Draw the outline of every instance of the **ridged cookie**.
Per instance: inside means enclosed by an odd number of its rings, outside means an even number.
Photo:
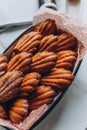
[[[28,99],[20,98],[22,99],[18,99],[13,102],[9,111],[9,115],[10,119],[12,122],[17,124],[21,122],[22,120],[23,122],[23,120],[28,114],[29,104],[27,100]]]
[[[0,54],[0,77],[6,73],[7,69],[7,58],[5,54]]]
[[[48,35],[50,36],[45,36],[41,41],[39,47],[39,52],[45,51],[52,52],[50,51],[55,52],[56,52],[56,51],[58,47],[58,37],[53,35]]]
[[[61,51],[57,53],[58,57],[58,59],[55,66],[57,68],[62,68],[69,69],[73,69],[73,67],[76,61],[77,57],[77,53],[71,50],[64,50],[66,51]]]
[[[18,40],[18,41],[13,49],[13,51],[14,55],[20,53],[21,52],[25,52],[32,53],[36,51],[40,43],[40,41],[42,37],[42,36],[39,32],[35,32],[33,31],[31,32],[30,32],[26,34]]]
[[[56,51],[69,50],[67,49],[72,49],[74,46],[75,45],[77,44],[77,40],[73,35],[65,33],[64,33],[58,36],[58,50]]]
[[[45,52],[39,52],[35,55],[32,57],[31,70],[32,71],[34,71],[42,73],[50,71],[56,63],[57,57],[57,55],[56,54],[52,52],[49,52],[45,51],[47,52],[43,51]]]
[[[31,53],[23,52],[21,53],[16,55],[9,61],[8,66],[8,71],[16,70],[23,71],[21,72],[25,73],[30,70],[30,66],[32,59],[31,58],[32,54]]]
[[[36,88],[35,92],[32,99],[31,100],[30,106],[30,110],[36,109],[42,105],[45,104],[50,104],[53,100],[56,94],[56,93],[50,86],[40,85],[40,86]]]
[[[71,83],[73,81],[74,77],[71,72],[72,71],[67,70],[63,68],[54,68],[47,76],[43,76],[41,80],[41,84],[50,86],[54,88],[56,88],[60,90],[66,89]]]
[[[27,96],[31,93],[29,92],[32,92],[38,84],[40,80],[41,77],[39,73],[35,72],[32,72],[27,74],[23,77],[23,81],[20,87],[20,96],[24,97],[22,96]]]
[[[16,71],[10,71],[12,72],[8,72],[3,76],[1,77],[0,82],[0,103],[3,103],[7,101],[16,97],[19,91],[19,87],[21,83],[23,78],[21,77],[23,76],[22,72]]]
[[[56,30],[56,26],[55,21],[51,19],[47,19],[46,21],[42,22],[35,27],[34,31],[39,32],[44,36],[51,35],[49,34],[54,34]]]

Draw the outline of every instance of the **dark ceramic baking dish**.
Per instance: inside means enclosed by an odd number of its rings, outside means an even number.
[[[29,130],[31,130],[35,128],[47,115],[51,112],[56,105],[58,105],[58,104],[61,100],[65,94],[67,92],[68,88],[62,92],[60,92],[53,102],[49,105],[49,107],[45,113],[33,124]],[[33,30],[34,28],[34,26],[30,26],[27,30],[20,35],[8,48],[2,53],[5,53],[9,58],[10,56],[10,55],[12,51],[12,49],[17,41],[25,34]],[[82,61],[83,60],[79,60],[79,62],[77,63],[73,72],[73,74],[75,77],[77,72],[78,72],[80,65]],[[3,128],[10,130],[9,128],[5,127]]]

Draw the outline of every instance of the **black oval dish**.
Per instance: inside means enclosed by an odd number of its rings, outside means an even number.
[[[53,102],[50,104],[48,109],[37,121],[33,124],[29,130],[32,130],[33,129],[45,118],[53,109],[60,101],[63,97],[68,89],[68,88],[62,92],[60,92]],[[34,28],[34,26],[31,26],[24,32],[12,43],[3,53],[7,54],[9,58],[11,51],[12,53],[12,49],[15,44],[19,39],[20,38],[26,33],[27,33],[33,30]],[[78,64],[77,64],[73,73],[74,77],[78,71],[79,68],[82,61],[81,59]],[[10,130],[9,128],[5,127],[3,128],[7,128],[5,129]],[[9,51],[10,51],[10,52],[9,53]],[[3,127],[3,126],[2,125],[2,127]]]

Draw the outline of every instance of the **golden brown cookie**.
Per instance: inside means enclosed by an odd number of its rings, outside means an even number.
[[[49,34],[54,34],[56,30],[56,26],[55,21],[51,19],[47,19],[46,21],[42,22],[35,27],[34,31],[39,32],[44,36],[51,35]]]
[[[46,98],[48,99],[44,99],[39,101],[32,102],[30,105],[30,110],[32,110],[36,109],[45,104],[49,104],[55,99],[53,98]]]
[[[39,73],[35,72],[32,72],[27,74],[23,77],[23,81],[20,87],[20,96],[24,97],[22,96],[28,96],[30,92],[32,92],[38,84],[40,80],[41,77]]]
[[[51,52],[43,51],[45,52],[40,52],[33,56],[32,59],[31,67],[31,71],[34,71],[42,73],[50,71],[56,63],[57,57],[57,55],[55,53]]]
[[[13,47],[13,51],[14,55],[20,53],[21,52],[25,52],[32,53],[36,51],[38,46],[39,46],[41,38],[42,38],[42,36],[39,32],[35,32],[34,31],[30,32],[22,36],[17,42],[14,48]]]
[[[36,109],[42,105],[46,104],[50,104],[53,100],[56,94],[56,93],[50,86],[40,85],[40,86],[36,88],[35,92],[32,99],[31,100],[30,106],[30,110]]]
[[[48,35],[50,36],[45,36],[41,41],[39,47],[39,52],[45,51],[52,52],[50,51],[55,52],[56,52],[56,51],[58,47],[58,37],[53,35]]]
[[[22,72],[16,71],[10,71],[12,72],[8,72],[3,76],[1,77],[0,82],[0,103],[3,103],[7,101],[16,97],[19,91],[19,87],[21,83],[23,78],[21,77],[23,76]]]
[[[5,73],[7,70],[7,58],[5,54],[0,54],[0,77],[5,74]]]
[[[7,119],[7,114],[3,106],[3,105],[0,104],[0,118]]]
[[[9,61],[8,66],[8,71],[16,70],[23,71],[21,72],[25,73],[30,70],[30,66],[32,58],[31,60],[32,53],[31,55],[31,53],[23,52],[21,53],[16,55]]]
[[[11,107],[9,111],[9,115],[10,119],[12,122],[17,124],[21,122],[22,120],[23,122],[23,120],[28,114],[29,104],[27,100],[28,99],[21,98],[23,99],[18,99],[12,103]]]
[[[54,88],[56,88],[60,90],[62,89],[66,89],[71,83],[74,78],[74,77],[71,72],[72,71],[67,70],[63,68],[54,68],[47,76],[43,76],[41,80],[41,84],[50,86]]]
[[[58,36],[58,50],[56,51],[59,51],[71,49],[73,48],[76,43],[77,45],[77,40],[73,35],[65,33],[64,33]]]
[[[77,57],[77,53],[71,50],[64,50],[66,51],[61,51],[57,53],[58,55],[58,59],[55,66],[57,68],[62,68],[69,69],[73,69],[73,67],[76,61]]]

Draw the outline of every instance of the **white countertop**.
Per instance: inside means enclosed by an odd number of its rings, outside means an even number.
[[[74,82],[73,83],[69,89],[66,94],[61,101],[47,117],[47,118],[40,123],[34,130],[85,130],[85,129],[87,126],[87,90],[86,86],[87,82],[86,77],[87,67],[87,56],[85,56],[84,60],[81,66],[79,71],[78,72]],[[84,14],[86,11],[87,0],[81,0],[77,5],[73,5],[67,2],[67,0],[55,0],[57,1],[57,5],[58,9],[66,13],[79,19],[85,23],[86,23],[87,20],[85,15]],[[2,53],[7,46],[19,35],[29,26],[26,26],[26,27],[19,28],[21,27],[15,29],[11,29],[5,32],[0,34],[0,52]],[[3,130],[1,127],[0,130]]]

